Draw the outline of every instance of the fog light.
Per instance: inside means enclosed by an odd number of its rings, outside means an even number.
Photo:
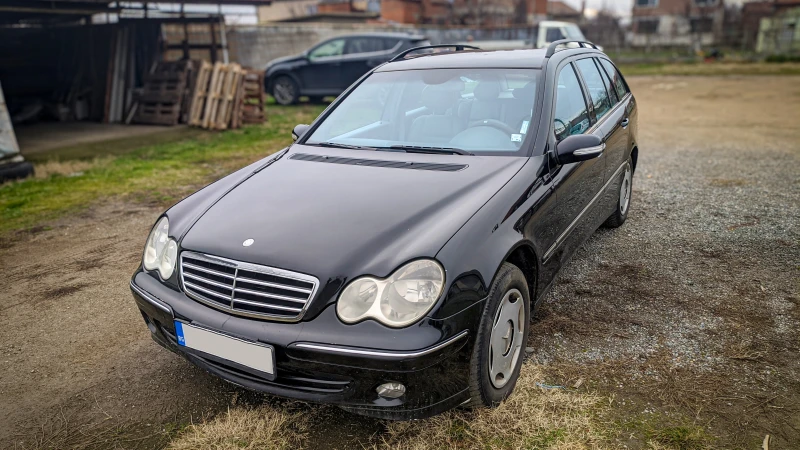
[[[398,398],[405,394],[406,390],[405,386],[403,384],[396,382],[389,382],[381,385],[376,388],[378,395],[385,398],[394,399]]]

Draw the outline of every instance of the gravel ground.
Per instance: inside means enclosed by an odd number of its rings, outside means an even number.
[[[799,290],[800,142],[800,77],[654,78],[629,79],[640,106],[640,154],[630,218],[620,230],[599,230],[574,257],[547,298],[532,328],[530,360],[545,366],[549,383],[567,385],[582,380],[582,387],[614,398],[615,422],[624,429],[617,446],[640,448],[645,445],[635,426],[651,419],[702,426],[718,439],[711,444],[721,448],[756,448],[767,433],[774,437],[774,448],[795,448],[800,441],[800,297]],[[144,238],[158,212],[155,208],[126,204],[107,204],[0,243],[0,396],[0,447],[159,447],[178,425],[222,411],[248,394],[214,379],[152,343],[127,291],[127,280],[137,264]],[[380,422],[358,418],[331,408],[322,408],[320,424],[311,434],[311,448],[350,448],[384,429]]]
[[[796,126],[800,91],[794,78],[728,78],[705,81],[697,79],[643,78],[630,81],[642,107],[639,164],[634,180],[633,209],[627,223],[618,230],[601,230],[578,252],[545,302],[530,343],[535,361],[550,366],[555,377],[584,377],[632,407],[625,415],[656,411],[687,416],[720,437],[717,446],[752,448],[770,433],[779,449],[800,444],[800,345],[798,297],[800,198],[800,131]]]

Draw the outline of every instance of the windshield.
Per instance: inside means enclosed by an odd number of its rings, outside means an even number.
[[[533,119],[538,70],[528,69],[432,69],[374,73],[363,82],[338,105],[306,141],[305,144],[356,146],[382,149],[387,148],[398,148],[410,151],[425,149],[453,149],[482,154],[513,155],[526,153],[520,150]]]

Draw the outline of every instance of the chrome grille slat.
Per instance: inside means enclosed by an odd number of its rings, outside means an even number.
[[[258,296],[293,302],[296,302],[304,304],[306,303],[306,300],[291,297],[283,296],[276,294],[255,291],[248,289],[236,287],[235,292],[248,294]],[[239,301],[239,298],[235,299]]]
[[[181,253],[180,262],[180,277],[185,293],[195,300],[215,308],[225,310],[234,314],[283,321],[297,321],[301,319],[319,284],[318,278],[296,272],[187,251]]]
[[[276,309],[289,311],[300,312],[303,308],[295,308],[277,305],[269,305],[259,302],[252,301],[240,299],[235,299],[233,303],[241,303],[264,308]]]
[[[184,277],[189,277],[195,279],[204,283],[209,284],[230,290],[234,287],[233,286],[222,283],[208,279],[189,273],[184,273]]]
[[[213,295],[223,299],[230,300],[230,296],[227,296],[221,293],[216,292],[202,287],[188,282],[184,281],[184,285],[190,287],[190,288],[198,290],[204,293]]]
[[[183,263],[183,267],[204,272],[219,276],[233,279],[234,275],[216,271],[199,266],[194,265],[189,263]]]
[[[240,276],[238,276],[237,281],[246,283],[262,285],[263,286],[276,288],[284,290],[288,290],[297,292],[310,294],[312,289],[306,289],[292,286],[276,284],[248,278]]]

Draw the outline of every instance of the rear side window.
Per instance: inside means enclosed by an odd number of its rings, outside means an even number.
[[[554,119],[554,132],[557,139],[559,141],[571,135],[584,133],[590,127],[590,121],[585,100],[581,86],[571,64],[567,64],[559,73],[556,97],[556,105]]]
[[[605,59],[600,58],[600,61],[607,74],[611,77],[614,86],[619,99],[621,99],[628,93],[628,89],[621,77],[619,73],[611,62]]]
[[[601,77],[606,88],[609,94],[609,98],[612,104],[612,107],[618,103],[619,99],[615,89],[609,77],[606,72],[602,67],[599,59],[593,57],[593,59],[601,74]]]
[[[612,105],[604,82],[599,70],[591,58],[585,58],[577,61],[576,64],[580,71],[590,95],[596,117],[598,120],[610,111]]]
[[[394,48],[399,42],[399,40],[391,38],[384,38],[383,41],[383,50],[390,50]]]
[[[385,50],[385,40],[381,38],[369,37],[358,37],[348,39],[347,45],[345,50],[345,54],[353,54],[373,52],[377,52]]]

